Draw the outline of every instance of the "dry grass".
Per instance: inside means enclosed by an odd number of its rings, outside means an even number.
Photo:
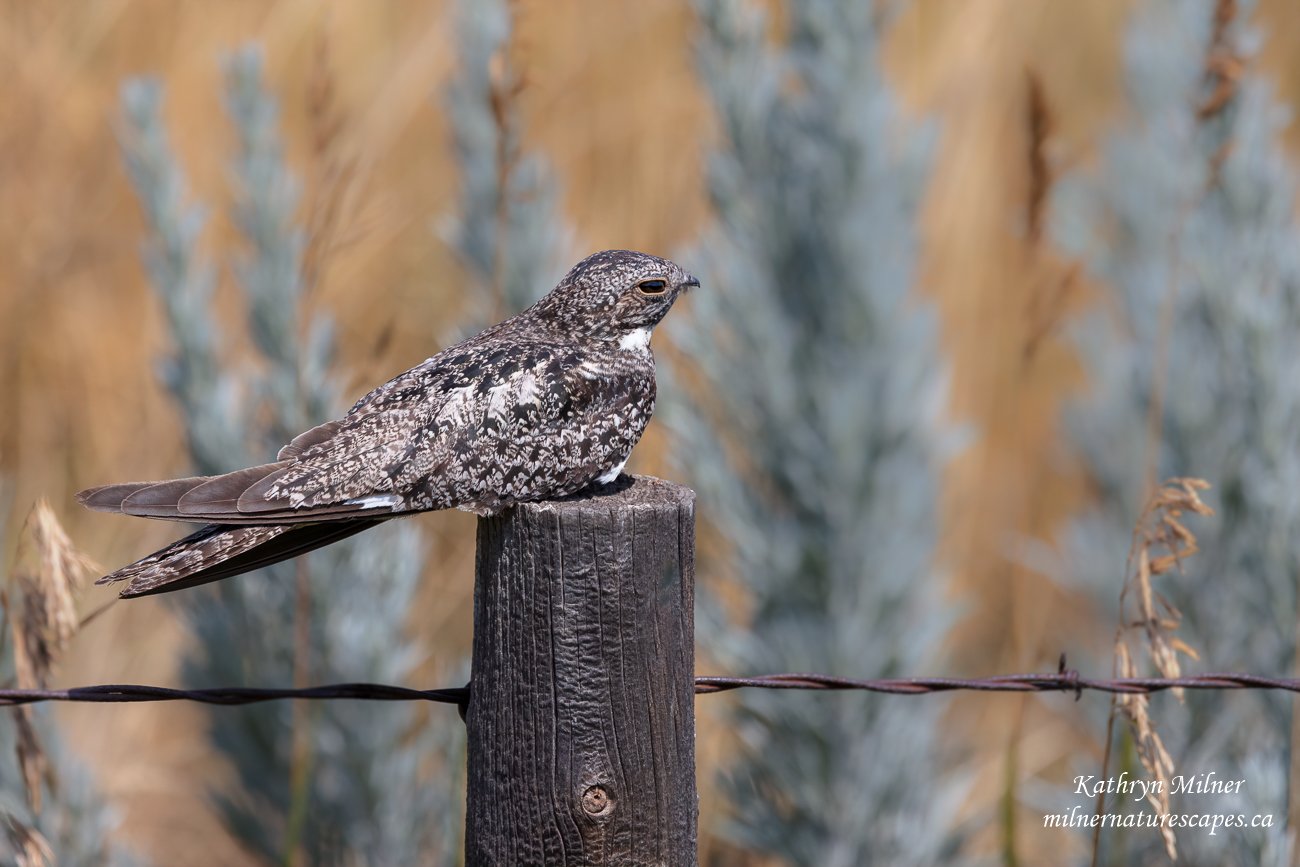
[[[46,839],[35,829],[23,824],[7,822],[5,830],[16,856],[16,867],[54,867],[54,854]]]
[[[10,587],[0,589],[0,606],[8,615],[9,636],[0,628],[0,641],[11,640],[14,652],[16,684],[20,688],[45,688],[79,626],[75,595],[95,570],[95,565],[75,548],[47,503],[41,500],[32,508],[19,535],[17,559]],[[40,812],[44,787],[57,794],[59,782],[46,755],[34,719],[35,709],[31,706],[20,706],[10,709],[16,723],[16,745],[17,759],[29,806],[34,813]],[[6,815],[6,827],[21,860],[34,865],[52,862],[48,845],[38,831]]]
[[[79,625],[74,595],[96,569],[95,564],[76,550],[47,503],[41,499],[35,504],[21,530],[14,583],[18,593],[11,618],[15,649],[17,681],[25,688],[43,688],[48,685],[50,675]]]
[[[1138,657],[1145,657],[1161,678],[1181,677],[1180,653],[1198,660],[1196,651],[1175,634],[1182,615],[1166,597],[1155,589],[1152,579],[1180,569],[1182,562],[1199,551],[1196,537],[1183,521],[1187,513],[1208,517],[1215,512],[1200,499],[1200,492],[1209,489],[1209,482],[1195,478],[1176,478],[1165,481],[1149,500],[1135,527],[1120,602],[1120,623],[1115,636],[1113,676],[1129,678],[1144,674]],[[1127,720],[1138,758],[1150,780],[1173,780],[1175,765],[1150,716],[1150,696],[1118,693],[1112,699],[1112,708],[1102,762],[1101,779],[1107,779],[1113,722],[1117,713]],[[1169,786],[1148,790],[1146,796],[1155,815],[1163,817],[1170,813]],[[1159,829],[1170,860],[1177,859],[1176,838],[1171,828],[1162,824]],[[1094,865],[1098,854],[1101,825],[1094,830]],[[1097,813],[1104,812],[1104,794],[1098,794]],[[1174,693],[1181,702],[1183,690],[1175,688]]]
[[[354,394],[431,354],[462,305],[455,264],[429,227],[452,206],[456,182],[437,91],[455,60],[444,3],[231,0],[217,5],[125,0],[80,4],[0,0],[0,71],[7,85],[0,106],[0,471],[15,484],[15,516],[43,493],[82,547],[114,564],[168,540],[171,527],[76,512],[69,494],[79,487],[112,479],[168,476],[185,468],[174,407],[155,381],[153,362],[162,347],[158,314],[137,260],[142,224],[117,160],[112,130],[118,84],[126,74],[157,73],[169,84],[168,119],[199,196],[213,206],[212,249],[228,249],[226,157],[231,143],[219,100],[219,54],[250,38],[265,43],[271,80],[282,97],[291,160],[303,179],[313,297],[338,319],[344,367]],[[1051,667],[1062,648],[1094,647],[1105,627],[1079,612],[1078,600],[1027,567],[1012,539],[1048,540],[1089,494],[1063,447],[1058,408],[1083,383],[1058,327],[1100,291],[1054,254],[1040,229],[1057,171],[1084,162],[1121,105],[1119,49],[1127,2],[1028,4],[1015,0],[919,0],[898,23],[887,45],[889,72],[914,110],[937,115],[943,136],[923,221],[922,289],[939,304],[953,369],[952,416],[980,433],[948,473],[943,543],[954,595],[969,605],[951,646],[965,673]],[[520,1],[520,31],[510,59],[528,83],[518,97],[527,139],[552,158],[583,249],[625,245],[670,254],[708,218],[700,177],[711,120],[690,66],[691,18],[686,0],[612,4],[592,0]],[[123,835],[159,863],[224,864],[240,860],[205,803],[206,784],[223,776],[203,737],[203,713],[189,707],[61,709],[75,748],[101,769],[125,815]],[[1007,786],[1057,771],[1061,757],[1099,749],[1098,736],[1032,698],[958,701],[953,732],[979,746],[974,809],[984,809]],[[165,605],[147,600],[115,607],[72,641],[60,678],[66,682],[169,681],[182,636]],[[455,514],[424,520],[434,547],[425,599],[432,655],[443,656],[466,646],[473,522]],[[1262,0],[1255,17],[1269,34],[1261,59],[1288,100],[1300,107],[1300,12],[1286,0]],[[1027,864],[1054,859],[1061,841],[1032,828],[1032,811],[1020,822],[990,828],[972,844],[978,852],[1014,851]],[[655,430],[636,458],[638,471],[661,471],[668,444]],[[221,301],[227,324],[239,315],[227,286]],[[706,782],[720,744],[700,750]],[[1219,58],[1214,68],[1230,78],[1232,64]]]

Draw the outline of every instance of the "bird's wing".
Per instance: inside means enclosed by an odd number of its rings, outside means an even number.
[[[652,370],[619,371],[565,344],[515,340],[484,345],[464,344],[446,351],[369,393],[342,419],[313,428],[282,449],[277,462],[218,476],[111,486],[83,491],[78,498],[91,508],[157,518],[210,521],[225,524],[280,524],[345,520],[565,494],[583,486],[632,448],[647,420],[654,387]]]

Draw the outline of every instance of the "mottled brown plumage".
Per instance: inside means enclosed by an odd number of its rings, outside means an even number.
[[[303,553],[402,514],[455,507],[489,515],[518,502],[562,496],[616,477],[653,414],[656,372],[648,338],[680,293],[699,283],[671,261],[631,251],[602,251],[583,260],[547,296],[526,311],[436,355],[364,396],[343,418],[313,427],[280,450],[275,462],[218,476],[113,485],[81,491],[77,498],[89,508],[160,519],[212,522],[198,532],[101,579],[99,583],[129,581],[121,596],[144,595],[217,580]]]

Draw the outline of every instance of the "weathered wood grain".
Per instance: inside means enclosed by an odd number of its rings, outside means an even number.
[[[472,691],[467,716],[469,735],[466,864],[472,867],[529,867],[533,865],[695,865],[697,798],[694,773],[693,639],[694,495],[689,489],[652,478],[624,476],[598,493],[519,507],[479,522],[475,598]]]

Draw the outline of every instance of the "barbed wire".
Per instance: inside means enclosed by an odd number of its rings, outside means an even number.
[[[303,688],[272,688],[222,687],[202,689],[182,689],[132,684],[109,684],[56,689],[0,689],[0,706],[7,706],[49,702],[120,703],[186,701],[220,705],[244,705],[283,699],[355,699],[385,701],[419,700],[453,704],[463,703],[468,697],[468,687],[424,690],[392,685],[368,683],[343,683]]]
[[[860,680],[813,673],[791,673],[741,677],[704,675],[695,677],[695,693],[702,695],[745,689],[840,691],[855,690],[904,695],[920,695],[959,691],[1000,692],[1072,692],[1078,700],[1086,690],[1107,693],[1148,694],[1176,689],[1207,690],[1266,689],[1300,693],[1300,679],[1267,677],[1240,673],[1210,673],[1173,678],[1083,678],[1077,671],[1062,669],[1057,672],[1002,675],[983,678],[889,678]],[[426,690],[374,683],[346,683],[303,688],[264,688],[226,687],[191,690],[132,684],[110,684],[57,689],[0,689],[0,707],[47,702],[127,703],[167,701],[186,701],[219,705],[243,705],[283,699],[404,701],[417,700],[465,706],[469,698],[470,686]]]

